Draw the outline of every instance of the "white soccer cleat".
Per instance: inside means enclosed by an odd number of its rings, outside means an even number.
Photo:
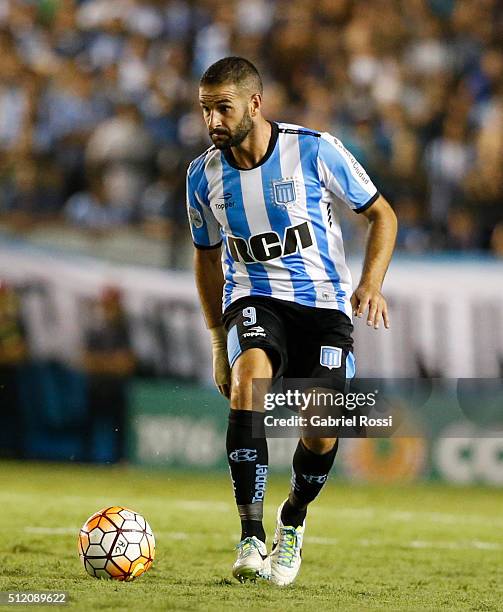
[[[301,559],[302,545],[305,527],[305,522],[300,526],[296,528],[292,526],[284,526],[281,520],[281,514],[285,501],[280,506],[277,513],[277,524],[272,549],[270,556],[271,566],[271,581],[278,586],[285,586],[291,584],[295,579],[301,566]]]
[[[254,581],[258,578],[270,579],[270,563],[265,543],[259,540],[256,536],[244,538],[237,546],[238,553],[236,562],[234,563],[232,572],[234,577],[240,582],[244,582],[248,580]]]

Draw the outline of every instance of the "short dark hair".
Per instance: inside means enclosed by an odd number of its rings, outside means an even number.
[[[248,60],[244,58],[236,56],[231,56],[220,59],[209,67],[202,76],[200,82],[200,86],[209,85],[220,85],[224,83],[231,83],[237,85],[245,85],[249,88],[261,94],[263,93],[263,86],[261,77],[256,67]]]

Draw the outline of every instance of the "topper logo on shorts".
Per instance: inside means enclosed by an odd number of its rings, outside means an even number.
[[[255,485],[255,489],[254,496],[252,500],[252,503],[263,501],[265,493],[267,480],[268,466],[266,465],[256,464]]]
[[[254,462],[257,458],[257,453],[256,449],[242,448],[244,449],[237,449],[231,452],[229,455],[230,460],[236,462]]]
[[[266,337],[266,333],[263,327],[259,326],[254,326],[256,327],[249,328],[249,331],[243,334],[243,338],[250,337]]]

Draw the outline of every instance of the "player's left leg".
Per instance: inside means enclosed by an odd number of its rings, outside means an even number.
[[[307,427],[299,441],[293,458],[291,490],[288,497],[278,510],[277,523],[271,557],[271,580],[278,585],[286,585],[292,583],[300,568],[302,543],[308,506],[319,494],[328,478],[338,449],[338,429],[316,430]],[[301,307],[297,305],[290,309],[291,313],[286,320],[288,338],[290,342],[289,354],[296,356],[289,361],[290,365],[285,375],[286,379],[304,379],[301,385],[308,384],[307,389],[321,391],[344,391],[348,381],[354,374],[354,359],[352,353],[352,323],[344,313],[336,310]],[[312,416],[323,409],[315,404],[307,408]]]
[[[293,459],[291,490],[288,497],[278,508],[276,529],[271,554],[271,578],[274,583],[281,586],[289,584],[296,578],[301,564],[301,556],[307,509],[308,505],[318,496],[327,479],[334,462],[338,447],[338,440],[334,438],[300,438]]]
[[[338,448],[338,440],[334,438],[300,438],[293,458],[292,473],[292,484],[289,496],[283,507],[281,517],[284,524],[291,525],[295,527],[302,525],[307,513],[307,507],[319,494],[328,478],[329,473],[333,465]]]

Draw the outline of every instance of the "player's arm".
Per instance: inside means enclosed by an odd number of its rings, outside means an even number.
[[[221,263],[221,246],[209,249],[195,249],[194,258],[194,267],[196,284],[203,313],[208,329],[212,329],[222,325],[222,295],[224,283],[224,278]]]
[[[212,338],[213,367],[214,381],[220,392],[226,397],[230,398],[230,370],[228,360],[226,342],[226,332],[222,322],[222,295],[224,283],[224,278],[221,263],[221,246],[210,249],[195,249],[194,259],[195,280],[204,317]]]
[[[366,244],[366,248],[361,279],[351,298],[351,304],[355,315],[361,317],[368,308],[367,324],[377,329],[382,316],[386,329],[390,327],[386,300],[382,294],[381,289],[391,258],[395,243],[397,228],[397,220],[394,212],[389,204],[381,194],[369,208],[361,212],[369,220],[369,227]]]
[[[222,238],[219,225],[211,210],[207,197],[207,185],[204,172],[204,166],[199,163],[189,165],[187,176],[187,211],[193,242],[196,248],[194,259],[195,277],[203,314],[212,339],[213,364],[214,381],[220,392],[228,398],[230,394],[230,372],[226,347],[226,332],[222,322],[222,296],[224,280],[221,264],[221,248]]]
[[[391,257],[395,242],[397,227],[396,216],[387,202],[379,193],[362,166],[344,146],[340,140],[327,133],[321,134],[318,156],[318,169],[320,177],[327,189],[356,213],[365,215],[369,221],[369,232],[367,238],[366,250],[361,280],[351,298],[352,312],[361,317],[368,307],[367,324],[378,328],[382,316],[386,328],[390,327],[386,302],[381,293],[381,288]]]

